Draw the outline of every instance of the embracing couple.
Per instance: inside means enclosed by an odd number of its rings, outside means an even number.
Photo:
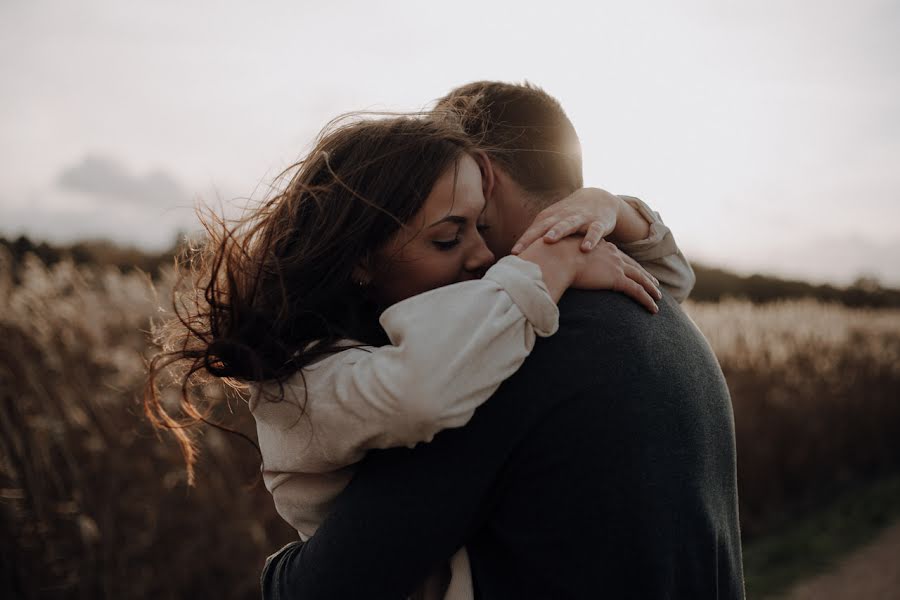
[[[262,574],[263,598],[743,598],[732,409],[725,381],[708,343],[678,305],[692,289],[694,274],[659,215],[639,199],[583,187],[580,146],[575,130],[557,101],[535,86],[478,81],[452,91],[427,115],[362,119],[327,129],[282,191],[237,224],[213,228],[191,308],[170,328],[168,362],[187,360],[199,371],[246,385],[259,436],[264,481],[281,515],[301,538],[270,557]],[[149,408],[164,425],[169,417],[152,393]]]

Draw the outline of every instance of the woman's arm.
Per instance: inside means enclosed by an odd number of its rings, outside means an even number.
[[[268,401],[258,392],[251,401],[266,469],[277,471],[327,472],[358,461],[368,449],[406,446],[430,441],[438,431],[466,424],[478,406],[488,399],[504,380],[514,373],[532,350],[536,336],[550,336],[558,327],[558,311],[555,303],[570,284],[596,289],[615,289],[640,300],[650,309],[655,307],[648,291],[657,292],[649,278],[640,270],[616,261],[617,250],[605,246],[587,254],[580,252],[576,239],[557,244],[536,244],[520,257],[506,257],[491,268],[483,279],[446,286],[401,301],[385,311],[379,319],[392,344],[377,348],[349,348],[311,365],[284,384],[285,401]],[[280,395],[275,385],[264,391]]]
[[[624,252],[636,260],[649,272],[680,302],[687,298],[695,283],[695,276],[689,263],[675,243],[673,235],[658,214],[637,198],[628,196],[617,196],[598,188],[583,188],[540,212],[512,250],[515,255],[542,237],[548,244],[575,233],[584,233],[582,248],[587,251],[594,247],[603,239],[613,242]]]
[[[618,196],[650,226],[647,236],[641,239],[633,240],[625,239],[620,241],[611,239],[621,250],[636,260],[649,272],[654,275],[663,287],[680,303],[688,297],[696,281],[696,277],[690,264],[675,242],[672,232],[663,222],[660,215],[639,199],[631,196]]]
[[[260,446],[268,469],[313,472],[330,471],[358,461],[368,449],[412,445],[429,440],[442,428],[464,426],[475,410],[528,357],[536,336],[552,335],[558,326],[558,309],[537,264],[514,256],[496,263],[482,279],[443,287],[404,300],[385,310],[379,319],[392,344],[384,347],[349,348],[308,366],[284,384],[284,401],[265,401],[265,395],[256,393],[250,407],[256,419]],[[563,278],[553,285],[567,287],[571,277],[562,270]],[[277,396],[279,389],[273,384],[264,390]]]

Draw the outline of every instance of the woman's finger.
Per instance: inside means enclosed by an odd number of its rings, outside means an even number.
[[[544,236],[545,241],[552,243],[577,232],[586,221],[585,217],[579,214],[575,214],[563,219],[555,224]]]
[[[581,246],[582,251],[589,252],[594,249],[606,233],[606,229],[603,223],[599,221],[594,221],[589,226]]]
[[[663,297],[660,291],[653,282],[649,274],[643,269],[639,267],[635,267],[631,264],[625,263],[623,267],[624,272],[627,277],[641,286],[649,294],[656,300],[659,300]]]
[[[534,242],[542,237],[551,227],[557,223],[559,219],[551,215],[541,218],[536,218],[533,224],[525,231],[511,250],[511,254],[517,254],[529,246]]]
[[[625,262],[639,269],[643,270],[652,281],[653,281],[657,288],[660,288],[660,283],[658,279],[637,261],[631,257],[624,253],[622,253],[622,257]]]
[[[620,290],[625,294],[644,306],[648,311],[654,314],[658,312],[659,308],[645,288],[635,280],[627,277],[623,277],[624,280],[621,285]]]

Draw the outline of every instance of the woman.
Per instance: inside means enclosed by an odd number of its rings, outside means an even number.
[[[556,303],[567,288],[621,289],[652,311],[660,294],[650,275],[608,243],[586,252],[574,238],[550,245],[540,241],[496,264],[480,235],[485,204],[477,149],[452,125],[420,117],[361,121],[325,132],[284,191],[234,226],[209,226],[210,240],[194,271],[200,284],[184,291],[177,320],[167,325],[162,337],[166,351],[153,361],[145,402],[149,414],[156,424],[175,428],[191,473],[195,450],[180,423],[163,408],[154,384],[155,374],[171,363],[186,365],[181,405],[190,419],[200,419],[188,384],[212,375],[251,392],[250,408],[256,418],[266,486],[272,493],[279,513],[307,539],[327,513],[328,505],[352,477],[352,466],[367,450],[427,442],[441,429],[465,425],[473,413],[524,360],[538,335],[552,335],[557,325]],[[463,552],[456,557],[450,589],[436,579],[429,594],[465,597],[472,594]]]

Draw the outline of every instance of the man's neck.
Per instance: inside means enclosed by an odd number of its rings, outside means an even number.
[[[536,204],[530,201],[527,192],[503,171],[495,168],[495,180],[492,196],[490,200],[492,219],[491,225],[494,230],[491,240],[491,250],[499,257],[508,255],[512,247],[531,224],[539,211]]]

